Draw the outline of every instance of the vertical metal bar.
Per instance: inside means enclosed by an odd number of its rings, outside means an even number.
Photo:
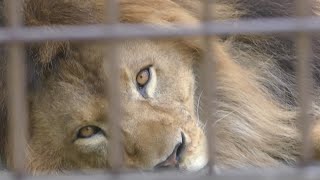
[[[215,64],[215,60],[213,56],[212,37],[208,36],[204,36],[204,56],[202,65],[201,69],[202,73],[202,81],[201,83],[204,89],[203,91],[204,107],[203,112],[204,110],[204,118],[209,122],[206,127],[208,147],[208,156],[209,176],[214,174],[215,152],[215,133],[214,129],[215,115],[215,109],[216,111],[215,103],[216,85]],[[209,21],[213,20],[213,15],[211,11],[211,7],[213,2],[212,0],[205,0],[203,6],[203,22]],[[204,24],[202,28],[207,28]]]
[[[25,152],[27,146],[28,128],[28,122],[26,92],[26,70],[24,58],[24,49],[22,44],[13,42],[9,44],[8,69],[7,74],[8,94],[9,128],[9,137],[10,147],[9,151],[12,152],[11,157],[11,167],[17,174],[21,174],[26,173],[25,168],[26,153]],[[15,29],[21,27],[23,21],[22,10],[22,0],[6,0],[6,7],[9,26]]]
[[[312,71],[311,65],[312,55],[312,41],[309,33],[303,32],[298,32],[297,35],[296,43],[298,63],[297,64],[297,79],[299,95],[299,103],[300,107],[299,120],[299,124],[301,129],[302,135],[302,154],[300,162],[300,166],[304,167],[310,163],[312,159],[313,155],[313,149],[311,139],[311,129],[312,117],[310,116],[312,108],[311,100],[312,98]],[[308,16],[312,12],[311,3],[309,0],[296,0],[297,16],[302,17]]]
[[[112,147],[110,155],[110,163],[114,172],[119,172],[122,166],[123,161],[122,148],[122,141],[120,127],[121,120],[120,91],[120,79],[119,60],[117,54],[117,43],[109,41],[106,48],[106,53],[105,57],[107,62],[108,61],[112,63],[104,63],[111,65],[108,67],[106,67],[106,70],[111,73],[107,73],[113,76],[108,77],[107,90],[108,90],[109,112],[108,110],[109,119],[111,122],[111,147]],[[118,21],[118,13],[119,8],[116,0],[106,0],[106,23],[110,25],[115,25]]]

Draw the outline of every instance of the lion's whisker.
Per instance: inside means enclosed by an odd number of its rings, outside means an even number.
[[[199,115],[200,101],[203,93],[203,89],[199,95],[197,102],[196,110],[197,118],[198,122],[200,122],[200,113]]]
[[[234,111],[233,111],[229,113],[219,119],[214,122],[213,127],[215,127],[217,123],[221,121],[234,113]],[[204,129],[206,126],[208,121],[207,119],[205,123],[204,123],[202,128]]]
[[[234,113],[234,111],[231,112],[221,118],[214,122],[213,127],[216,126],[217,123],[226,118]]]

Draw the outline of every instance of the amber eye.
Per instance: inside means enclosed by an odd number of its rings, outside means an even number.
[[[100,131],[101,133],[101,129],[95,126],[88,126],[81,128],[78,132],[78,133],[77,137],[80,138],[89,138],[99,133]]]
[[[143,87],[149,82],[150,76],[150,72],[149,68],[148,68],[141,70],[137,75],[136,79],[137,83],[140,86],[138,87]]]

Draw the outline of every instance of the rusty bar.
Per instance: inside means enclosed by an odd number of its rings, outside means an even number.
[[[119,61],[117,53],[117,42],[111,41],[107,41],[106,50],[106,61],[110,61],[112,63],[105,63],[111,65],[106,68],[110,76],[108,78],[107,87],[109,104],[108,108],[108,113],[111,126],[111,140],[110,146],[112,147],[110,155],[110,162],[113,172],[119,173],[122,166],[123,161],[122,152],[122,141],[120,127],[121,120],[120,89],[120,78]],[[105,14],[106,20],[107,25],[114,26],[118,21],[118,6],[116,0],[106,0],[106,10]],[[105,30],[105,34],[109,31]]]
[[[142,38],[170,38],[189,37],[205,35],[219,35],[242,34],[271,34],[276,33],[285,35],[302,31],[310,33],[315,33],[320,31],[320,17],[303,17],[301,18],[273,18],[241,20],[229,20],[217,22],[205,22],[203,26],[206,26],[205,30],[202,25],[177,25],[172,28],[158,27],[145,24],[118,24],[110,26],[106,25],[67,26],[43,27],[23,27],[18,29],[6,28],[0,28],[0,43],[17,42],[29,42],[60,41],[66,40],[77,41],[89,41],[120,40]]]
[[[302,148],[301,146],[302,155],[300,161],[300,166],[304,167],[309,164],[312,160],[313,154],[313,148],[311,140],[311,129],[312,117],[310,116],[312,112],[312,106],[311,102],[312,94],[311,96],[312,90],[312,72],[311,68],[312,50],[312,43],[311,39],[310,34],[302,31],[302,32],[297,33],[296,45],[298,62],[297,65],[297,80],[299,95],[299,103],[300,107],[299,118],[299,124],[301,129],[302,135]],[[312,12],[311,6],[311,2],[308,0],[296,0],[296,15],[302,17],[306,17],[311,15],[310,12]]]
[[[209,175],[214,175],[215,151],[215,133],[214,126],[215,118],[214,116],[216,108],[214,105],[215,93],[216,86],[215,64],[214,65],[215,60],[213,56],[213,52],[212,36],[208,35],[204,35],[204,54],[203,63],[201,68],[202,74],[201,80],[202,80],[204,106],[203,110],[205,115],[204,118],[208,122],[206,126],[206,131],[208,146],[208,157]],[[203,6],[203,22],[207,22],[211,21],[214,17],[211,11],[213,0],[205,0]],[[208,28],[204,23],[203,27],[205,30]]]
[[[11,156],[10,168],[15,171],[17,175],[21,175],[26,172],[25,167],[26,159],[26,155],[25,151],[27,146],[28,128],[28,122],[26,92],[26,69],[24,59],[24,49],[22,43],[11,43],[7,46],[9,47],[8,66],[7,79],[8,89],[8,95],[9,127],[9,139],[10,147],[9,151]],[[22,1],[18,0],[6,0],[6,10],[8,18],[8,22],[9,26],[15,29],[21,27],[23,19],[22,12]]]

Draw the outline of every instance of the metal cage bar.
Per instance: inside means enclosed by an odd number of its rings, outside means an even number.
[[[310,113],[312,110],[311,100],[312,80],[311,60],[312,58],[312,44],[310,35],[306,32],[302,31],[297,33],[296,42],[297,61],[298,61],[296,69],[297,69],[297,82],[299,95],[299,99],[300,111],[298,117],[300,127],[302,134],[302,148],[301,146],[302,155],[300,161],[300,165],[303,167],[309,164],[312,160],[313,154],[311,138],[311,127],[312,119]],[[311,16],[310,12],[312,12],[311,3],[309,0],[296,0],[296,12],[297,16],[304,17]]]
[[[118,180],[139,180],[143,179],[158,180],[216,180],[231,180],[235,179],[240,180],[271,180],[269,179],[278,180],[318,180],[320,175],[320,168],[309,168],[311,167],[303,169],[284,169],[280,170],[270,169],[260,171],[258,170],[248,170],[244,172],[232,172],[226,173],[222,175],[216,174],[211,175],[213,176],[199,175],[191,174],[187,175],[185,174],[183,175],[175,173],[147,173],[142,175],[140,174],[120,174],[115,178]],[[105,174],[83,175],[78,175],[76,174],[71,176],[70,175],[54,176],[25,176],[20,179],[23,180],[40,180],[44,179],[49,180],[63,180],[61,179],[70,180],[84,180],[88,179],[99,180],[112,180],[116,177],[111,174]],[[12,180],[12,174],[5,174],[1,176],[1,180]]]
[[[22,44],[17,42],[13,41],[9,43],[8,70],[7,74],[8,94],[8,108],[10,121],[9,122],[10,151],[12,151],[10,168],[12,168],[16,173],[21,175],[26,172],[25,170],[26,156],[25,151],[27,146],[28,126],[28,115],[27,111],[26,90],[26,81],[25,77],[26,71],[24,59],[24,49]],[[23,18],[21,11],[22,7],[22,1],[18,0],[7,0],[7,14],[9,21],[9,26],[14,29],[20,28],[22,24]]]
[[[215,132],[214,128],[215,116],[215,104],[214,102],[216,86],[215,63],[214,65],[215,60],[213,56],[212,36],[208,35],[203,35],[204,40],[203,44],[205,48],[204,51],[202,67],[201,66],[202,78],[201,76],[203,91],[204,106],[203,110],[205,115],[204,117],[207,122],[206,131],[208,146],[208,158],[209,176],[214,174],[215,152]],[[203,6],[203,15],[202,22],[207,22],[211,21],[214,17],[211,11],[211,7],[213,4],[213,0],[205,0]],[[203,28],[207,30],[207,26],[204,25]]]
[[[110,146],[112,147],[110,157],[110,164],[112,168],[113,172],[119,173],[122,166],[123,161],[122,152],[122,144],[120,126],[121,116],[120,93],[119,95],[120,89],[120,73],[119,66],[120,64],[117,53],[117,42],[111,41],[106,41],[107,45],[106,48],[105,61],[111,61],[111,67],[106,67],[106,71],[111,73],[107,73],[110,75],[107,80],[107,87],[106,87],[108,94],[108,99],[110,103],[108,106],[108,110],[107,114],[109,115],[109,119],[111,123],[111,140]],[[106,18],[106,23],[111,26],[116,24],[118,21],[118,5],[116,0],[106,0],[106,10],[105,14]]]
[[[248,20],[233,20],[205,22],[201,25],[177,25],[172,28],[157,27],[144,24],[124,24],[104,25],[68,26],[69,25],[50,27],[52,28],[42,27],[32,27],[10,28],[0,28],[0,43],[8,43],[13,41],[18,42],[33,42],[56,41],[70,40],[71,41],[86,41],[119,40],[142,38],[171,38],[188,37],[208,35],[252,34],[282,34],[295,33],[299,32],[318,33],[320,30],[320,17],[296,17],[294,18],[268,18]]]

